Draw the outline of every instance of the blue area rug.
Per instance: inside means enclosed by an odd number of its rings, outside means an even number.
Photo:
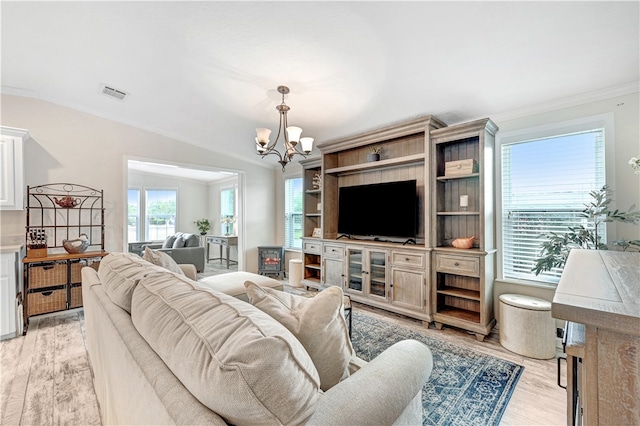
[[[352,342],[358,356],[368,362],[394,343],[407,339],[415,339],[428,345],[433,355],[433,371],[423,390],[424,425],[476,425],[481,426],[498,425],[522,372],[524,367],[431,337],[411,329],[390,323],[360,312],[353,312],[353,321]]]

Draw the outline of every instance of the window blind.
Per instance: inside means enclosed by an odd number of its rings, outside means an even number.
[[[539,139],[520,141],[502,145],[502,207],[503,277],[516,278],[557,283],[562,271],[558,268],[536,276],[531,270],[540,254],[540,244],[545,240],[541,235],[549,232],[564,233],[569,226],[588,225],[580,213],[591,200],[589,192],[600,188],[605,184],[604,127]],[[606,235],[602,228],[602,239]]]
[[[285,180],[285,248],[302,248],[303,219],[302,202],[302,178],[289,178]]]

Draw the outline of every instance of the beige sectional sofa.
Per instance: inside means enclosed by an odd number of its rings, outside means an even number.
[[[89,268],[82,269],[82,286],[88,351],[103,424],[208,424],[315,424],[320,425],[395,424],[422,424],[421,390],[431,371],[431,351],[419,341],[403,341],[393,346],[368,363],[353,356],[347,376],[324,392],[321,388],[318,371],[301,342],[282,324],[249,303],[215,290],[215,285],[200,285],[186,277],[147,262],[136,255],[125,253],[112,253],[102,260],[99,271]]]

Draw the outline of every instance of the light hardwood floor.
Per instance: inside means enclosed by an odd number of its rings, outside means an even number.
[[[32,318],[31,329],[33,337],[37,328],[38,339],[27,339],[23,337],[0,342],[0,404],[2,424],[11,425],[99,425],[100,421],[84,345],[82,323],[77,319],[65,319],[64,315]],[[446,327],[442,330],[426,329],[419,321],[360,304],[354,303],[354,310],[360,310],[393,322],[470,349],[520,364],[525,368],[502,419],[501,425],[565,425],[566,392],[556,385],[556,360],[535,360],[509,352],[500,345],[498,335],[495,331],[482,342],[477,342],[475,336],[464,331]]]

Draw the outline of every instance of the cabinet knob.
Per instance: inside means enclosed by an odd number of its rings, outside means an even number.
[[[410,258],[406,257],[408,258],[405,258],[406,263],[407,262],[410,261]]]
[[[390,283],[390,287],[393,287],[393,283]]]
[[[455,262],[454,265],[455,266],[459,266],[459,262]]]

